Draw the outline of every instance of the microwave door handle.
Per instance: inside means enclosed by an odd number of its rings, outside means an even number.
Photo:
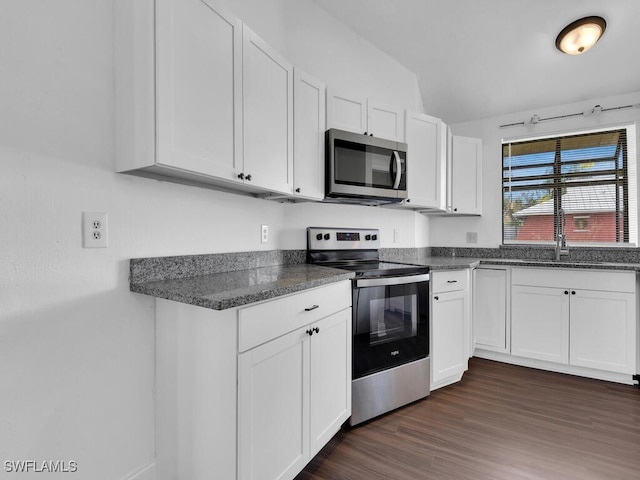
[[[395,159],[396,171],[395,180],[393,185],[393,189],[398,189],[399,187],[402,172],[401,171],[401,163],[399,155],[397,151],[393,151],[394,161]]]

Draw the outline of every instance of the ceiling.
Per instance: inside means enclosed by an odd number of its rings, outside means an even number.
[[[426,113],[442,118],[449,124],[625,93],[640,91],[640,8],[639,0],[328,0],[313,0],[321,7],[366,39],[416,73]],[[589,15],[603,16],[608,27],[599,43],[583,55],[571,56],[560,53],[555,47],[556,36],[568,23]]]

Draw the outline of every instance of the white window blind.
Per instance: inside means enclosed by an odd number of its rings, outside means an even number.
[[[558,226],[564,223],[564,234],[569,245],[613,245],[618,244],[635,245],[637,240],[637,203],[635,157],[635,128],[627,127],[613,130],[523,141],[503,142],[503,243],[555,243]]]

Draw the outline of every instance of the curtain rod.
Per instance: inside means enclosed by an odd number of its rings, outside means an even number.
[[[595,105],[590,112],[581,112],[556,116],[541,118],[535,113],[528,122],[524,121],[515,123],[500,125],[499,128],[503,128],[517,126],[525,126],[527,123],[534,124],[545,121],[562,119],[580,116],[586,116],[608,111],[625,109],[630,108],[640,108],[640,104],[632,104],[616,107],[604,108],[600,105]]]

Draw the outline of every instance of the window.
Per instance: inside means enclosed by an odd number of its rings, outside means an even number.
[[[635,245],[637,235],[636,218],[635,127],[625,127],[620,129],[522,141],[503,142],[503,244],[524,243],[555,243],[558,232],[564,231],[568,245]]]

